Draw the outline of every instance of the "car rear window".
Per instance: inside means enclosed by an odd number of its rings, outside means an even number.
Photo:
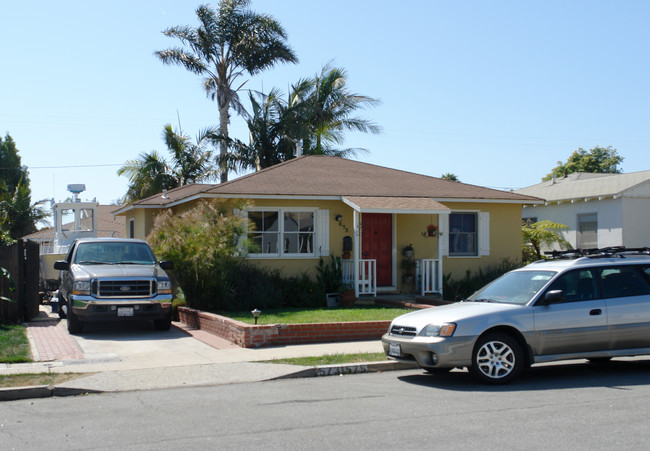
[[[600,275],[602,281],[603,293],[603,297],[610,298],[637,296],[650,294],[650,286],[641,272],[641,268],[634,266],[622,266],[602,269]]]

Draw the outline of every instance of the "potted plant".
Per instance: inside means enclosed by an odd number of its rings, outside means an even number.
[[[407,258],[408,259],[412,259],[414,256],[414,250],[412,246],[413,245],[409,243],[408,245],[403,248],[402,253],[403,257]]]
[[[431,224],[427,226],[427,235],[430,237],[435,237],[437,234],[438,228],[436,225],[432,224]]]
[[[341,306],[346,307],[352,307],[355,305],[356,301],[354,285],[352,282],[345,282],[341,284],[340,289],[341,294],[340,298],[340,302]]]

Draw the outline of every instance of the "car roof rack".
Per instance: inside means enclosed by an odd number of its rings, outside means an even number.
[[[650,247],[636,248],[627,248],[623,246],[613,246],[613,247],[582,249],[573,249],[561,251],[554,250],[556,251],[543,252],[552,259],[572,259],[584,257],[593,258],[625,258],[626,256],[639,255],[650,255]]]

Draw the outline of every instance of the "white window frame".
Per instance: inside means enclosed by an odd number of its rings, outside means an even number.
[[[329,249],[323,249],[323,244],[324,240],[321,238],[323,234],[328,232],[322,223],[321,218],[322,214],[327,214],[328,210],[322,210],[312,207],[250,207],[246,212],[277,212],[279,221],[278,231],[279,235],[278,248],[278,253],[249,253],[247,257],[253,259],[310,259],[317,258],[322,255],[325,251],[329,252]],[[282,244],[284,241],[284,215],[288,212],[309,212],[313,213],[314,227],[312,243],[313,248],[311,253],[284,253]]]

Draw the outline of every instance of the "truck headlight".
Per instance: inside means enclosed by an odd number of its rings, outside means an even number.
[[[161,294],[171,294],[172,292],[172,285],[170,280],[163,280],[158,282],[158,293]]]
[[[72,293],[74,295],[90,295],[91,285],[90,281],[78,281],[73,284]]]
[[[441,325],[430,324],[424,327],[420,332],[420,336],[431,337],[448,337],[452,336],[454,332],[456,327],[456,323],[446,323]]]

